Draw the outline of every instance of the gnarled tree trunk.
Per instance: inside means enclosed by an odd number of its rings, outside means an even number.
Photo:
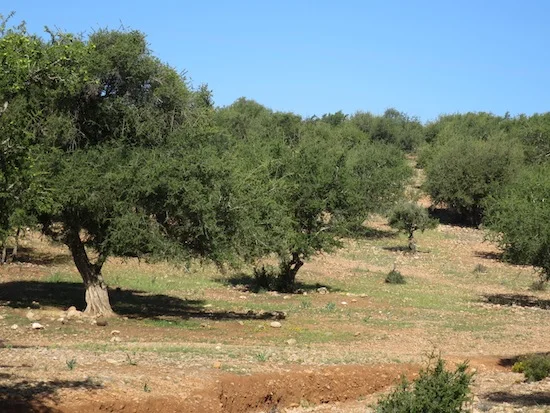
[[[417,252],[417,248],[416,241],[414,237],[414,232],[410,232],[409,234],[408,241],[408,247],[410,252],[415,253]]]
[[[299,253],[292,253],[292,259],[283,261],[280,266],[280,276],[281,286],[283,290],[288,291],[294,291],[295,281],[296,275],[298,271],[303,265],[304,263],[301,259]]]
[[[101,269],[106,257],[100,257],[96,263],[91,263],[86,252],[85,248],[78,231],[72,230],[68,232],[66,240],[77,268],[83,280],[86,291],[85,298],[87,306],[84,313],[91,316],[96,316],[111,317],[115,315],[111,307],[108,294],[107,286],[101,273]]]

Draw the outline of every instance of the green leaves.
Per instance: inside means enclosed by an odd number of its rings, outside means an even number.
[[[485,222],[488,227],[495,232],[495,236],[504,252],[505,258],[514,263],[532,265],[539,268],[546,280],[550,279],[550,227],[548,223],[550,219],[550,164],[526,168],[498,194],[487,200],[487,217]]]
[[[496,193],[500,187],[510,181],[522,166],[524,157],[523,148],[517,141],[497,135],[490,137],[486,140],[469,139],[458,135],[452,139],[435,147],[426,166],[426,178],[425,189],[430,195],[435,204],[444,204],[458,213],[472,224],[479,224],[484,214],[484,200],[489,196]]]

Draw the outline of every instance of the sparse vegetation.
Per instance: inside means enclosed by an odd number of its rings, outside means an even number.
[[[66,365],[69,370],[74,370],[77,364],[77,362],[75,358],[73,358],[69,360],[66,360]]]
[[[541,381],[550,375],[550,354],[535,354],[523,357],[512,366],[512,371],[524,374],[527,381],[531,382],[536,381]]]
[[[406,280],[404,276],[398,271],[394,268],[387,275],[385,279],[385,283],[390,284],[405,284]]]
[[[465,404],[470,400],[470,387],[473,375],[467,372],[468,367],[467,363],[460,364],[454,372],[446,369],[444,360],[432,356],[427,367],[419,373],[419,377],[411,383],[404,379],[395,390],[379,402],[376,409],[376,413],[453,413],[466,412]]]

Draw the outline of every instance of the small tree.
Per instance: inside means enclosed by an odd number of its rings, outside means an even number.
[[[438,225],[438,221],[431,218],[430,217],[426,209],[415,203],[408,202],[406,203],[401,203],[394,207],[390,213],[389,218],[389,225],[393,228],[405,232],[408,236],[408,249],[413,253],[417,251],[416,241],[414,237],[414,233],[419,230],[422,232],[428,229],[434,228]]]
[[[504,252],[504,259],[517,264],[532,265],[540,269],[543,281],[550,280],[550,217],[550,164],[525,168],[514,181],[505,186],[500,193],[486,201],[487,216],[484,222],[492,231],[495,238]]]

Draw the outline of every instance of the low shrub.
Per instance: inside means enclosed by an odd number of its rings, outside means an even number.
[[[520,373],[524,373],[525,377],[528,382],[538,381],[542,380],[550,375],[550,354],[535,354],[524,357],[519,361],[512,366],[512,371]]]
[[[411,383],[404,379],[394,391],[378,402],[376,413],[452,413],[465,412],[465,405],[470,399],[470,390],[473,374],[467,372],[467,363],[460,364],[455,371],[446,370],[444,361],[439,357],[431,357],[427,367],[421,371],[418,378]]]
[[[406,281],[403,275],[398,271],[394,269],[393,270],[389,272],[385,279],[385,282],[391,284],[404,284],[407,282]]]

